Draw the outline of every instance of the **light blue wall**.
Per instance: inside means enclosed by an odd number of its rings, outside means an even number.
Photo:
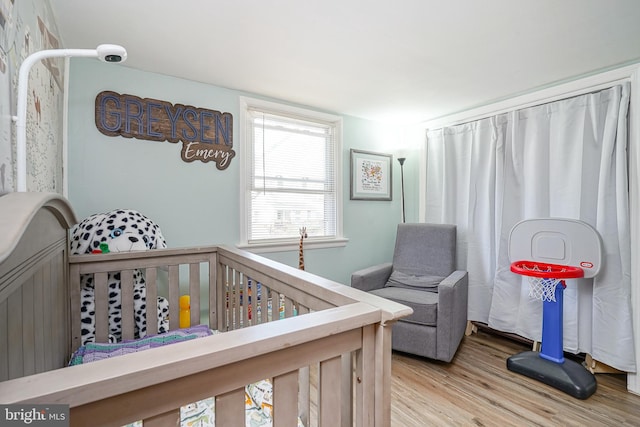
[[[239,136],[239,96],[250,94],[185,80],[80,58],[71,60],[69,96],[68,160],[69,198],[79,218],[117,208],[130,208],[138,210],[155,220],[161,227],[170,247],[217,244],[235,245],[239,243],[239,154],[243,148]],[[305,249],[305,265],[307,271],[348,285],[352,270],[391,260],[397,223],[401,221],[400,184],[400,169],[395,159],[393,182],[394,201],[349,201],[349,152],[351,148],[395,154],[402,141],[400,129],[344,115],[343,132],[343,162],[344,234],[350,240],[345,248]],[[237,155],[226,170],[218,171],[213,163],[185,163],[180,156],[181,144],[176,144],[105,136],[97,130],[95,123],[95,96],[104,90],[231,113],[234,120],[233,147]],[[405,184],[407,196],[407,223],[417,219],[417,158],[405,165]],[[298,261],[297,251],[263,254],[270,258],[295,267]]]

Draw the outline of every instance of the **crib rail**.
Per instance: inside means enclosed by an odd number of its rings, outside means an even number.
[[[133,290],[133,275],[136,270],[144,273],[147,302],[154,302],[158,295],[166,297],[169,303],[169,326],[171,330],[179,328],[179,300],[181,293],[190,295],[191,305],[191,324],[201,324],[201,307],[205,307],[209,312],[206,323],[213,329],[217,329],[217,293],[215,289],[217,265],[217,246],[196,248],[164,249],[150,251],[70,256],[69,265],[72,307],[72,346],[75,350],[80,346],[81,332],[80,293],[82,275],[93,275],[96,305],[96,342],[108,342],[108,314],[109,290],[107,284],[108,274],[119,273],[122,287],[122,339],[131,339],[135,337]],[[152,333],[157,330],[157,305],[153,303],[146,303],[147,332]],[[181,281],[181,270],[187,269],[186,279]]]
[[[170,329],[178,328],[180,294],[189,294],[191,301],[191,324],[203,322],[224,333],[196,340],[101,361],[52,371],[0,383],[0,393],[3,403],[66,403],[70,405],[72,425],[116,425],[143,419],[146,425],[175,425],[182,405],[215,395],[217,425],[244,425],[244,386],[258,380],[272,379],[274,393],[274,425],[294,425],[299,416],[305,426],[388,425],[390,418],[391,326],[395,320],[411,313],[409,308],[243,251],[222,246],[168,249],[140,252],[69,256],[69,274],[72,315],[72,349],[80,345],[80,288],[83,275],[93,275],[96,295],[96,338],[104,343],[108,335],[107,279],[110,273],[120,273],[123,306],[122,339],[134,338],[136,325],[128,314],[133,312],[133,278],[136,271],[144,272],[148,303],[160,294],[168,299]],[[156,305],[146,303],[147,331],[155,330]],[[311,371],[318,373],[312,382]]]
[[[169,324],[171,330],[179,328],[179,299],[181,294],[189,295],[191,303],[191,324],[201,323],[201,312],[207,312],[205,323],[214,330],[227,331],[360,301],[366,301],[374,305],[380,305],[379,299],[297,269],[243,251],[222,246],[212,246],[197,248],[167,249],[138,252],[69,256],[72,308],[72,333],[74,350],[79,347],[81,333],[80,302],[81,275],[94,275],[96,298],[96,342],[106,342],[108,338],[108,298],[107,274],[116,272],[120,273],[122,288],[122,338],[133,339],[135,335],[135,326],[133,322],[133,272],[137,269],[145,273],[147,301],[154,301],[157,295],[165,296],[169,302]],[[395,319],[407,312],[407,307],[388,302],[383,305],[383,321]],[[157,331],[157,305],[149,302],[146,306],[147,331]],[[165,283],[160,283],[159,276],[164,276]]]
[[[386,425],[381,395],[376,392],[375,381],[380,381],[385,364],[378,352],[380,309],[364,303],[354,303],[313,313],[298,318],[266,323],[167,347],[44,373],[2,383],[0,389],[4,402],[57,403],[69,404],[71,409],[71,425],[102,425],[116,426],[143,419],[146,425],[167,425],[168,419],[175,426],[180,406],[211,396],[216,396],[216,422],[220,425],[244,425],[244,385],[265,378],[273,378],[274,396],[274,425],[295,425],[297,419],[299,369],[319,363],[317,410],[317,421],[308,424],[323,426],[353,425],[344,415],[353,416],[355,425]],[[353,396],[345,396],[338,385],[343,379],[342,354],[355,353],[355,360]]]

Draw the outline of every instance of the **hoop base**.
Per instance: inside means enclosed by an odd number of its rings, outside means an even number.
[[[532,351],[527,351],[512,356],[507,359],[507,369],[511,371],[516,372],[549,385],[579,399],[586,399],[592,395],[596,390],[597,386],[595,376],[588,371],[580,364],[572,360],[565,359],[563,363],[558,363],[541,358],[539,353]]]

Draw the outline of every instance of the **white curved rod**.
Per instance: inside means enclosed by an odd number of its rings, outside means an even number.
[[[19,72],[18,81],[17,116],[13,117],[16,123],[16,160],[17,168],[16,191],[21,192],[26,192],[26,125],[27,99],[28,79],[31,68],[35,63],[43,59],[55,57],[90,57],[99,58],[105,60],[103,57],[109,55],[115,55],[115,59],[107,57],[106,62],[123,62],[126,58],[126,51],[123,47],[115,45],[101,45],[94,49],[55,49],[38,51],[30,55],[22,62]]]

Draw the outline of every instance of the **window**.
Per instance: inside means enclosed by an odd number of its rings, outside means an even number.
[[[241,98],[241,136],[242,148],[241,153],[243,197],[241,232],[243,243],[255,247],[278,247],[298,242],[301,227],[306,227],[308,238],[305,244],[342,242],[341,215],[341,121],[340,117],[248,98]]]

